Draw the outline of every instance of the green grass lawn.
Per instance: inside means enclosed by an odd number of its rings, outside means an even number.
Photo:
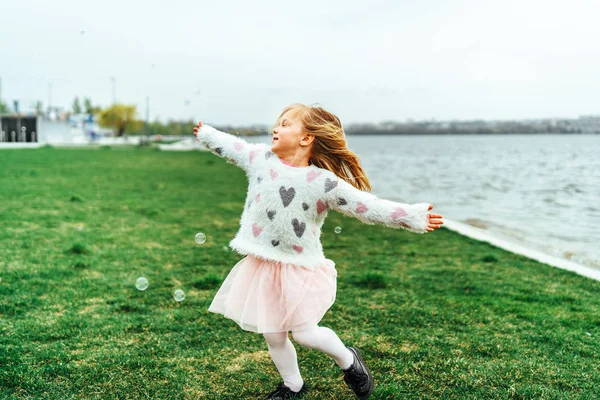
[[[226,274],[241,257],[225,248],[236,232],[245,197],[246,181],[242,171],[207,152],[161,152],[151,148],[103,148],[91,149],[54,149],[0,150],[0,398],[87,399],[259,399],[281,382],[262,335],[241,330],[234,322],[206,310]],[[372,399],[501,399],[558,398],[591,399],[600,397],[600,283],[441,229],[425,235],[366,225],[332,211],[325,225],[322,238],[326,255],[338,264],[338,299],[320,324],[332,328],[347,345],[359,346],[376,380]],[[296,345],[301,371],[311,390],[306,399],[353,399],[335,362],[325,354]],[[150,288],[142,292],[134,288],[137,277],[147,276]],[[174,290],[183,289],[187,298],[179,304],[172,299]],[[193,243],[196,232],[204,232],[208,239],[202,246]],[[341,234],[333,233],[336,226],[342,226]]]

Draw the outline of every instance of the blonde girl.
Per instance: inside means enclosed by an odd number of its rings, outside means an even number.
[[[432,232],[443,224],[442,216],[428,213],[434,207],[429,203],[406,204],[386,200],[370,194],[370,184],[355,154],[348,149],[343,128],[338,117],[320,107],[293,104],[284,109],[273,128],[271,145],[249,143],[237,137],[217,130],[201,122],[194,128],[194,134],[208,149],[243,169],[249,182],[247,195],[239,230],[229,245],[243,257],[232,269],[213,299],[208,311],[221,314],[237,323],[242,329],[264,335],[270,355],[283,381],[266,398],[278,400],[298,398],[309,390],[299,371],[295,347],[288,337],[289,331],[297,344],[321,351],[333,358],[344,374],[344,381],[359,399],[367,399],[373,391],[373,378],[357,348],[345,346],[334,331],[318,324],[335,301],[337,272],[334,261],[325,258],[320,240],[321,229],[329,210],[335,210],[365,223],[403,229],[416,233]]]

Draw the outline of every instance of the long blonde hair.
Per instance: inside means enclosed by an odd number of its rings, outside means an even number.
[[[315,137],[312,148],[309,163],[332,172],[360,190],[371,191],[371,185],[364,171],[360,165],[360,159],[356,154],[348,149],[345,136],[341,122],[337,116],[321,108],[297,103],[286,107],[276,121],[276,127],[285,113],[291,111],[294,116],[300,119],[304,132]]]

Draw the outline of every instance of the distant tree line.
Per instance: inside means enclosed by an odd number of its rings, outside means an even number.
[[[350,135],[403,135],[426,134],[508,134],[531,133],[563,133],[568,134],[577,133],[581,133],[582,129],[573,124],[565,123],[556,124],[551,122],[543,123],[528,123],[525,121],[511,121],[490,123],[486,121],[459,121],[461,122],[439,123],[423,122],[401,123],[371,124],[367,123],[363,124],[351,124],[344,128],[345,132]]]
[[[435,122],[410,122],[402,123],[398,122],[351,124],[344,127],[345,133],[349,135],[428,135],[433,134],[442,135],[465,134],[508,134],[537,133],[550,133],[571,134],[582,133],[582,129],[570,120],[526,122],[528,121],[521,121],[490,122],[478,120],[479,121]],[[134,135],[141,134],[168,136],[173,135],[183,136],[191,133],[197,121],[182,121],[170,120],[164,123],[157,120],[149,123],[146,127],[144,122],[138,121],[130,126],[126,133]],[[229,125],[222,125],[215,128],[232,133],[246,136],[255,135],[267,135],[271,128],[265,125],[261,126],[244,127]],[[597,132],[600,133],[600,125]]]
[[[98,114],[103,110],[98,106],[93,106],[90,98],[83,98],[83,108],[80,103],[79,97],[75,97],[72,106],[72,110],[73,114],[79,114],[83,113],[90,114]]]

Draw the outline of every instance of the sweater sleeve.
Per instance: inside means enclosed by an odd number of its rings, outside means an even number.
[[[265,144],[255,144],[249,143],[238,137],[218,130],[208,125],[203,125],[198,132],[197,137],[202,144],[212,152],[217,155],[222,157],[248,172],[254,159],[258,153],[266,151]]]
[[[362,222],[370,225],[377,224],[393,228],[402,228],[414,233],[427,233],[427,227],[429,223],[428,213],[429,203],[404,204],[380,198],[370,193],[358,189],[338,177],[325,180],[325,188],[329,207],[345,215],[356,218]]]

